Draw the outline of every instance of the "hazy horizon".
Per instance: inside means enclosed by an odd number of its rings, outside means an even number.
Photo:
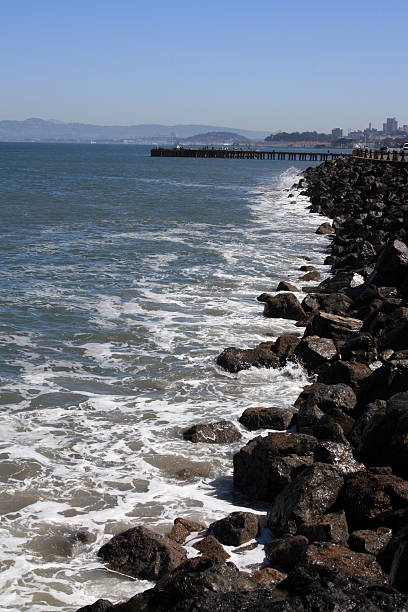
[[[396,117],[400,124],[408,123],[408,85],[405,80],[407,51],[405,27],[408,16],[408,6],[403,0],[344,2],[339,6],[319,0],[307,4],[298,0],[286,5],[257,0],[253,3],[209,0],[205,5],[179,0],[171,4],[159,0],[153,5],[127,0],[119,0],[114,6],[106,0],[95,3],[81,3],[77,0],[62,4],[41,0],[37,3],[22,0],[2,5],[2,37],[0,42],[3,92],[0,101],[0,119],[20,121],[34,117],[69,123],[85,123],[98,125],[181,124],[209,124],[272,132],[314,130],[328,133],[332,128],[355,129],[371,125],[380,129],[386,117]]]

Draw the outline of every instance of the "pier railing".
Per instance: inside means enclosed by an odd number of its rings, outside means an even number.
[[[186,148],[182,147],[168,148],[157,147],[151,150],[151,157],[178,157],[201,158],[240,159],[268,160],[311,161],[323,161],[335,159],[351,155],[346,153],[319,152],[313,151],[266,151],[250,149],[206,148]]]
[[[363,159],[397,162],[408,162],[408,155],[403,150],[399,152],[395,150],[378,150],[355,148],[352,153],[352,156]]]

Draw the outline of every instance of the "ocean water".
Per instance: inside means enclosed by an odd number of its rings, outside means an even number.
[[[306,211],[308,200],[290,188],[310,162],[150,158],[147,146],[0,143],[1,248],[0,317],[0,586],[2,609],[12,612],[72,611],[101,597],[117,602],[151,585],[107,570],[96,556],[98,548],[114,534],[140,524],[165,534],[179,515],[208,523],[238,509],[264,510],[232,489],[232,456],[244,443],[262,432],[242,432],[242,441],[232,445],[196,445],[183,441],[182,430],[195,423],[225,419],[236,421],[246,407],[260,405],[290,406],[308,380],[302,368],[294,365],[278,370],[251,369],[232,376],[215,365],[215,357],[227,346],[251,347],[287,331],[299,331],[291,321],[265,319],[256,295],[274,290],[280,279],[297,282],[307,255],[321,272],[327,239],[314,233],[322,218]],[[230,553],[239,567],[256,567],[264,560],[260,546],[249,554]],[[90,536],[87,542],[76,541],[74,533],[86,530]]]

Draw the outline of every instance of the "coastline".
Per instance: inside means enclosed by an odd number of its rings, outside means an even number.
[[[294,404],[293,420],[281,426],[282,432],[256,438],[234,456],[234,484],[245,494],[270,501],[271,508],[264,522],[276,537],[266,549],[270,567],[258,582],[241,575],[229,562],[221,561],[222,553],[215,543],[197,559],[184,559],[182,549],[167,551],[167,557],[174,559],[165,568],[156,587],[131,599],[126,605],[100,601],[80,611],[147,610],[204,610],[221,606],[228,610],[255,609],[296,610],[307,601],[323,609],[336,602],[381,602],[381,610],[403,610],[407,604],[402,577],[405,567],[405,533],[408,502],[404,409],[408,409],[406,356],[408,319],[407,252],[406,239],[407,209],[399,204],[406,191],[401,168],[386,168],[368,161],[343,160],[325,163],[304,173],[312,210],[331,218],[334,231],[330,255],[325,259],[335,273],[306,294],[301,306],[294,297],[287,301],[263,293],[265,315],[299,319],[307,325],[302,339],[279,337],[276,343],[263,343],[249,353],[237,348],[233,354],[235,368],[246,369],[250,364],[260,367],[278,367],[294,358],[301,361],[317,382],[304,390]],[[217,543],[226,539],[226,533],[248,531],[251,513],[239,513],[244,524],[225,519],[221,526],[211,526],[209,538],[217,531]],[[177,539],[199,531],[198,524],[176,523]],[[145,549],[150,534],[137,532],[140,546]],[[115,539],[116,554],[124,542],[129,557],[129,541]],[[278,419],[277,413],[260,414],[259,409],[255,418]],[[160,538],[154,556],[166,544]],[[114,566],[114,555],[105,559]],[[335,586],[328,593],[328,582]]]

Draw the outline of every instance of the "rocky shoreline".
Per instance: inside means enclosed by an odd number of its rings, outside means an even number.
[[[265,342],[252,349],[228,347],[216,358],[219,366],[231,372],[254,367],[278,368],[293,360],[302,363],[314,382],[303,390],[291,410],[269,407],[248,407],[239,420],[250,431],[275,430],[253,439],[234,456],[234,487],[250,498],[271,504],[264,518],[249,512],[236,512],[207,526],[178,517],[168,538],[139,526],[115,536],[100,549],[99,555],[111,569],[131,576],[156,581],[156,586],[118,605],[101,599],[77,612],[160,612],[268,610],[280,611],[323,610],[408,611],[408,466],[408,169],[391,163],[351,158],[328,162],[307,170],[296,188],[311,199],[310,210],[332,218],[332,225],[325,223],[317,230],[331,236],[330,253],[324,262],[331,266],[332,275],[308,291],[301,303],[293,293],[297,288],[283,281],[276,295],[265,293],[258,298],[264,305],[264,316],[293,319],[306,328],[302,337],[286,333],[273,342]],[[274,536],[265,546],[266,565],[252,575],[242,572],[230,561],[226,546],[250,546],[266,527]],[[233,423],[225,421],[196,425],[185,432],[185,439],[195,443],[228,443],[239,439],[240,433]],[[318,280],[317,272],[306,265],[303,280]],[[196,556],[188,555],[185,545],[193,533]]]

